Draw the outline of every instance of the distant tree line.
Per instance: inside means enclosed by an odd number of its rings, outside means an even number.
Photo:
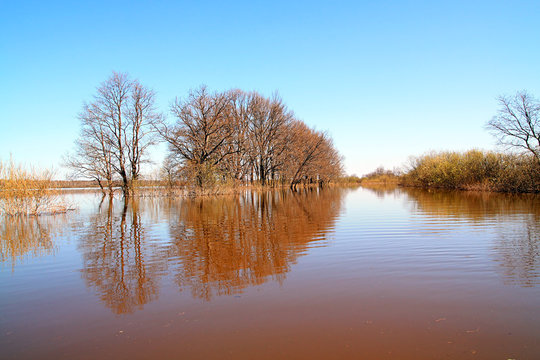
[[[223,183],[256,183],[262,185],[287,185],[294,188],[300,184],[316,184],[321,186],[343,174],[342,158],[328,134],[311,128],[295,117],[293,113],[276,94],[268,98],[256,92],[246,92],[238,89],[212,93],[204,86],[189,92],[188,97],[175,99],[170,109],[173,121],[169,122],[156,108],[154,92],[124,74],[114,73],[111,77],[100,86],[91,102],[85,103],[79,117],[81,124],[81,134],[75,143],[75,150],[65,157],[65,164],[73,170],[74,176],[95,180],[104,192],[112,193],[115,179],[121,180],[124,195],[129,196],[140,178],[141,164],[147,161],[148,149],[152,144],[165,141],[168,145],[168,154],[163,164],[162,172],[169,183],[191,185],[201,188]]]

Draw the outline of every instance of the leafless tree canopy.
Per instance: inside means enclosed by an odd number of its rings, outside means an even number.
[[[501,144],[511,148],[516,148],[531,153],[540,163],[540,102],[526,92],[522,91],[511,97],[499,97],[499,103],[500,107],[496,115],[487,123],[487,127],[497,138]]]
[[[157,127],[162,137],[169,145],[171,152],[175,154],[185,163],[186,167],[194,168],[197,173],[196,177],[199,185],[202,185],[202,168],[219,164],[224,158],[235,151],[230,145],[234,127],[227,114],[230,104],[229,97],[225,94],[210,94],[205,86],[191,92],[185,100],[176,99],[171,108],[171,112],[176,119],[176,123],[171,126],[163,123]]]
[[[177,99],[170,108],[175,122],[171,124],[163,122],[157,127],[161,136],[169,145],[170,154],[167,165],[169,168],[171,159],[176,159],[186,181],[194,180],[198,186],[221,179],[230,179],[234,181],[257,181],[262,185],[280,183],[287,183],[294,186],[302,182],[312,182],[321,184],[341,175],[342,171],[342,160],[328,135],[312,129],[296,118],[277,95],[267,98],[255,92],[248,93],[239,90],[211,93],[204,86],[191,92],[185,100]]]
[[[329,135],[310,128],[295,116],[278,95],[265,97],[256,92],[246,92],[236,89],[220,92],[211,92],[204,85],[193,90],[184,98],[177,98],[169,108],[173,121],[167,121],[155,108],[155,94],[136,80],[132,80],[127,74],[114,73],[98,89],[92,101],[84,104],[79,117],[81,124],[81,134],[75,143],[75,150],[65,158],[65,164],[72,169],[75,176],[96,180],[104,192],[112,193],[113,183],[120,180],[125,196],[129,195],[138,179],[149,147],[159,140],[166,142],[169,147],[169,152],[163,165],[162,174],[170,185],[181,182],[202,187],[221,182],[257,182],[262,185],[287,184],[293,187],[301,183],[316,183],[321,185],[342,174],[342,160]]]
[[[75,151],[66,157],[65,162],[77,175],[96,180],[102,188],[107,187],[112,193],[112,182],[114,178],[120,178],[125,196],[129,194],[140,175],[141,165],[144,161],[148,147],[154,143],[155,137],[153,124],[162,117],[155,109],[154,92],[146,88],[136,80],[131,80],[128,75],[114,72],[112,76],[99,87],[93,101],[84,104],[79,116],[81,123],[81,134],[75,145]]]

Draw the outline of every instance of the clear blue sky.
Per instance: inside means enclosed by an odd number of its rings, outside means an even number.
[[[0,1],[0,158],[7,159],[11,153],[16,160],[29,164],[60,169],[60,157],[72,147],[80,129],[77,115],[84,100],[90,100],[97,86],[115,70],[128,73],[158,92],[159,106],[166,112],[171,100],[204,83],[216,90],[235,88],[260,91],[268,95],[277,90],[297,116],[318,129],[329,131],[343,155],[348,173],[364,174],[381,165],[390,168],[404,163],[409,155],[418,155],[430,150],[495,149],[495,142],[483,126],[496,112],[496,96],[526,89],[540,98],[540,1],[355,1],[347,2],[237,1],[123,1],[37,1],[5,1]],[[161,160],[163,149],[155,149],[153,157]]]

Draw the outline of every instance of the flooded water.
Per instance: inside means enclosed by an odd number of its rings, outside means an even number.
[[[21,219],[0,219],[0,358],[5,359],[169,359],[533,359],[540,358],[540,197],[396,189],[382,190],[361,188],[313,190],[293,194],[287,191],[245,193],[238,196],[191,199],[144,198],[126,203],[119,199],[102,201],[97,194],[65,195],[79,209],[64,215]]]

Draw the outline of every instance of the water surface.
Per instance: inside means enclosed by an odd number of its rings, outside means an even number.
[[[131,358],[242,359],[308,358],[445,359],[531,359],[540,357],[540,205],[538,196],[524,196],[394,189],[334,189],[293,193],[286,191],[246,192],[236,196],[190,199],[145,198],[129,201],[101,199],[97,194],[66,195],[79,209],[64,215],[0,220],[0,358],[15,359]]]

